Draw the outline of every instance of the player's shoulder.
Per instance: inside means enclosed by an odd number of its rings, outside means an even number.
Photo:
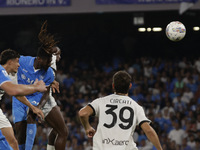
[[[3,76],[8,76],[8,74],[6,70],[4,69],[5,68],[0,65],[0,70],[1,74],[5,75]]]
[[[114,95],[112,94],[109,95],[100,97],[97,99],[103,100],[104,99],[108,99],[112,97]]]
[[[112,97],[112,93],[111,95],[103,96],[95,99],[94,101],[98,102],[102,102],[108,100]]]
[[[47,74],[52,75],[50,74],[54,75],[54,72],[52,68],[50,66],[47,70]]]
[[[47,71],[48,72],[53,72],[53,70],[50,66]]]
[[[22,62],[29,61],[35,58],[36,57],[29,56],[25,56],[21,55],[19,61],[24,61]]]
[[[30,56],[28,56],[20,55],[20,59],[31,59],[36,57]]]

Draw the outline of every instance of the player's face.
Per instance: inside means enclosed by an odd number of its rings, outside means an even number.
[[[51,64],[52,58],[50,57],[48,58],[40,58],[40,68],[46,70],[51,66]]]
[[[61,53],[60,49],[59,49],[56,55],[56,61],[59,62],[61,58]]]
[[[13,73],[17,73],[17,71],[20,65],[19,62],[19,58],[14,58],[16,59],[12,59],[11,62],[10,66],[11,68],[11,72]]]
[[[56,57],[56,61],[59,62],[61,58],[61,51],[59,47],[53,47],[53,49],[55,52],[55,54],[54,54]]]

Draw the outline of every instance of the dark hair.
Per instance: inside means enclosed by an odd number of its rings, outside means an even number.
[[[6,64],[8,60],[15,59],[20,57],[19,53],[11,49],[7,49],[3,51],[2,51],[0,55],[0,64],[2,65]]]
[[[129,86],[131,82],[131,76],[125,71],[119,71],[115,73],[113,77],[114,89],[116,93],[121,93],[125,94],[128,93],[129,89]]]
[[[55,41],[54,38],[54,36],[48,33],[47,32],[47,21],[45,21],[42,26],[39,34],[38,37],[41,45],[38,50],[37,55],[39,57],[43,57],[41,58],[48,57],[52,57],[52,53],[53,54],[55,53],[55,49],[52,48],[55,47],[58,42],[59,41]]]

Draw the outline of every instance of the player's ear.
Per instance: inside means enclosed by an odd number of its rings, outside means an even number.
[[[129,88],[130,90],[132,86],[132,82],[131,84],[130,82]]]
[[[114,91],[114,83],[112,83],[112,87]]]
[[[8,66],[9,65],[11,64],[13,60],[11,59],[10,58],[7,62]]]

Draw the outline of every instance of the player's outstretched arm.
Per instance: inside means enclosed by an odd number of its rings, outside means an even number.
[[[157,134],[154,129],[150,126],[148,122],[143,122],[145,123],[142,123],[141,127],[142,129],[145,133],[148,138],[153,144],[156,148],[158,150],[162,150],[162,148],[158,137]]]
[[[34,113],[40,118],[41,117],[44,121],[44,115],[41,109],[38,108],[32,105],[25,96],[16,96],[17,99],[21,102],[29,107],[33,112]]]
[[[80,110],[79,113],[79,117],[82,124],[85,130],[86,134],[89,138],[92,138],[93,137],[95,133],[95,129],[91,127],[90,123],[89,122],[89,115],[90,117],[93,113],[93,109],[89,106],[86,106]]]
[[[8,95],[13,96],[23,96],[31,94],[37,92],[42,92],[47,91],[45,84],[42,80],[38,81],[35,81],[37,82],[32,85],[31,85],[15,84],[11,82],[6,82],[1,85],[1,87]]]

